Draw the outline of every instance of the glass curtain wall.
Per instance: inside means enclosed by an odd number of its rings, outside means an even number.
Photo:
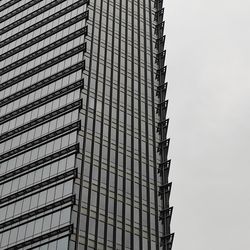
[[[82,104],[80,92],[83,86],[83,72],[85,64],[83,58],[86,49],[85,36],[87,32],[86,21],[88,17],[87,6],[88,0],[1,0],[0,5],[0,249],[68,249],[75,246],[69,244],[70,236],[75,230],[76,226],[72,221],[73,210],[77,205],[78,197],[74,187],[79,173],[76,164],[76,155],[79,151],[78,134],[81,127],[79,115]]]
[[[85,84],[81,94],[83,101],[83,107],[80,113],[82,123],[79,135],[80,149],[83,153],[78,162],[84,167],[80,177],[80,197],[78,218],[79,224],[76,237],[78,244],[78,249],[133,249],[137,250],[156,249],[166,250],[171,248],[171,241],[169,227],[170,212],[168,203],[169,193],[168,174],[167,167],[160,171],[160,165],[166,160],[168,143],[166,139],[166,107],[161,104],[166,94],[166,87],[162,91],[160,87],[165,79],[165,73],[160,70],[164,65],[165,54],[160,56],[161,48],[157,45],[159,40],[163,35],[163,30],[159,25],[163,20],[161,15],[157,18],[159,12],[162,8],[162,1],[142,0],[91,0],[89,6],[88,37],[86,37],[88,50],[85,55],[86,63]],[[163,133],[157,128],[164,119]]]
[[[51,249],[103,250],[110,249],[171,250],[173,237],[170,231],[170,224],[172,209],[169,205],[171,185],[168,181],[170,162],[167,155],[169,143],[167,136],[168,121],[166,117],[167,108],[165,74],[164,28],[162,0],[1,0],[0,5],[0,249]]]

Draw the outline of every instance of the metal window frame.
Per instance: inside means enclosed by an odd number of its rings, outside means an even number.
[[[167,161],[160,163],[158,169],[158,173],[160,173],[161,175],[162,171],[169,171],[171,163],[171,160],[167,160]]]
[[[163,51],[158,53],[156,56],[155,62],[161,67],[162,66],[164,66],[166,55],[166,50]]]
[[[61,228],[57,229],[46,234],[44,234],[38,237],[32,238],[32,239],[21,243],[13,246],[11,247],[6,248],[5,250],[15,250],[26,247],[30,245],[46,239],[55,236],[59,235],[68,231],[68,235],[72,234],[73,232],[73,224],[72,224]]]
[[[160,22],[162,23],[158,23],[155,27],[155,34],[159,36],[163,36],[164,32],[165,21]]]
[[[159,194],[161,197],[166,194],[167,194],[169,197],[171,192],[172,186],[172,182],[168,182],[170,183],[163,184],[159,186]]]
[[[2,11],[15,4],[21,1],[22,0],[11,0],[9,1],[3,5],[1,6],[0,7],[0,11]]]
[[[0,69],[0,76],[23,65],[24,64],[28,63],[28,62],[37,58],[57,48],[85,34],[85,30],[84,28],[76,31],[44,47],[12,63]],[[86,52],[86,47],[85,50]]]
[[[22,126],[15,128],[14,130],[8,131],[0,136],[0,142],[2,143],[12,138],[25,132],[34,128],[50,121],[68,113],[73,111],[77,109],[81,109],[82,107],[82,99],[65,106],[50,113],[33,120],[31,122],[27,123]]]
[[[171,219],[173,211],[173,207],[171,207],[161,210],[160,211],[160,220],[164,220],[163,221],[167,219],[171,221]]]
[[[154,3],[154,8],[161,9],[163,5],[163,0],[155,0]]]
[[[46,166],[60,160],[70,156],[79,152],[79,143],[70,146],[47,156],[43,158],[38,160],[19,168],[0,176],[0,185],[4,185],[3,184],[12,180],[20,177],[27,174],[27,173],[31,172],[35,169],[36,170]]]
[[[76,130],[78,131],[80,129],[81,125],[81,121],[80,120],[60,129],[41,137],[35,140],[21,146],[13,149],[1,155],[0,156],[0,163],[1,163],[9,159],[24,153],[44,144],[54,140],[70,133]]]
[[[166,95],[168,84],[168,82],[166,82],[162,84],[157,87],[156,94],[159,98],[161,97],[161,93],[165,93],[163,94]]]
[[[82,89],[84,84],[84,80],[82,79],[70,85],[56,91],[44,97],[29,104],[24,106],[5,115],[1,117],[0,118],[0,125],[17,117],[21,115],[22,114],[26,113],[47,103],[73,91],[77,89]]]
[[[1,35],[29,20],[37,16],[54,7],[65,1],[66,0],[54,0],[48,4],[30,13],[22,18],[19,19],[1,29],[0,30],[0,35]],[[42,1],[43,0],[33,0],[22,6],[16,9],[11,12],[0,18],[0,22],[6,21],[8,19],[27,9],[32,6]]]
[[[0,85],[0,91],[8,87],[12,86],[17,83],[30,77],[34,75],[63,61],[81,52],[85,53],[86,51],[86,43],[85,43],[78,46],[73,48],[74,49],[69,50],[64,53],[57,56],[31,69],[4,82]]]
[[[166,101],[162,101],[161,103],[157,104],[156,113],[161,115],[159,116],[161,117],[163,116],[161,116],[162,112],[166,112],[168,107],[168,100],[164,100]]]
[[[171,234],[169,234],[161,237],[161,246],[168,247],[163,249],[171,250],[172,248],[174,237],[175,234],[173,233]]]
[[[27,48],[41,41],[66,28],[84,19],[88,19],[89,13],[90,12],[86,11],[85,12],[78,15],[71,19],[66,21],[51,29],[39,35],[20,45],[0,55],[0,61],[1,61],[21,51],[26,48]],[[87,35],[87,26],[84,27],[85,31],[85,35]]]
[[[73,195],[57,201],[48,205],[44,206],[32,211],[30,211],[15,218],[4,222],[0,224],[0,229],[2,229],[9,226],[13,226],[13,224],[17,223],[23,220],[29,219],[31,217],[35,216],[53,209],[64,205],[68,203],[71,203],[71,205],[75,204],[76,198],[76,197],[77,196]],[[10,230],[15,227],[10,227],[12,228],[8,228],[7,230]],[[26,220],[25,224],[28,223]],[[19,226],[20,226],[20,224],[16,225]],[[38,217],[34,218],[37,219],[37,218]],[[3,230],[6,231],[6,229]],[[1,233],[4,231],[0,232]]]
[[[161,68],[156,71],[156,79],[159,80],[161,86],[162,83],[163,85],[164,80],[165,82],[165,77],[167,70],[167,66],[165,66]]]
[[[43,0],[32,0],[27,3],[14,10],[13,10],[5,15],[1,17],[0,18],[0,22],[3,22],[12,17],[27,9],[36,4],[42,1]],[[1,9],[0,11],[2,11]]]
[[[157,149],[157,152],[160,152],[162,154],[163,152],[167,154],[164,149],[167,149],[168,150],[170,142],[170,141],[169,137],[168,139],[165,139],[159,142]]]
[[[57,183],[62,180],[64,181],[62,183],[66,182],[68,180],[77,178],[77,168],[75,168],[73,169],[68,171],[62,174],[61,174],[49,179],[27,188],[15,193],[0,199],[0,208],[1,208],[7,205],[3,203],[9,202],[8,203],[8,204],[13,203],[12,199],[15,203],[17,200],[13,200],[24,195],[30,193],[30,195],[36,194],[32,192],[38,190],[39,194],[41,191],[40,189],[44,187],[48,187],[46,189],[50,188],[52,186],[48,186],[51,184],[56,182],[56,185],[60,183]]]
[[[169,120],[170,119],[165,119],[161,120],[159,123],[158,121],[157,128],[157,132],[160,132],[163,127],[168,126]]]
[[[5,106],[5,105],[14,101],[33,92],[56,81],[69,75],[81,69],[84,70],[85,63],[83,62],[85,61],[82,61],[69,67],[60,71],[59,72],[48,77],[36,83],[17,92],[1,100],[0,105],[0,107]]]
[[[39,189],[34,192],[32,192],[22,195],[24,196],[17,197],[17,198],[12,200],[9,202],[7,201],[1,208],[18,202],[29,197],[37,194],[54,187],[59,185],[64,184],[67,182],[72,180],[73,183],[77,177],[77,172],[76,175],[72,175],[63,179],[62,180],[50,183],[47,182],[47,185]]]
[[[66,7],[63,9],[44,19],[39,22],[38,22],[19,32],[7,38],[0,42],[0,48],[5,46],[10,43],[22,37],[39,28],[45,25],[62,16],[85,4],[86,4],[90,1],[88,0],[79,0],[79,1],[71,5]]]
[[[164,46],[166,37],[165,35],[163,36],[162,36],[156,39],[155,46],[155,48],[159,51],[160,51],[164,50]]]
[[[155,11],[154,21],[156,21],[158,23],[163,21],[164,13],[164,8],[161,9],[156,12]]]
[[[41,242],[37,244],[34,246],[29,247],[27,250],[38,249],[36,248],[41,247],[43,246],[51,243],[55,241],[57,241],[63,238],[71,236],[69,235],[71,234],[68,234],[64,235],[59,235],[61,236],[56,235],[53,239],[53,237],[50,237],[47,241]]]

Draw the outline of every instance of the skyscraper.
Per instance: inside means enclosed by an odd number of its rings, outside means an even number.
[[[168,250],[172,248],[173,234],[169,233],[172,208],[168,206],[171,184],[167,181],[170,163],[167,156],[168,146],[166,113],[167,109],[165,74],[164,27],[162,1],[142,0],[49,0],[1,0],[0,8],[0,159],[0,249],[144,249],[157,249]]]

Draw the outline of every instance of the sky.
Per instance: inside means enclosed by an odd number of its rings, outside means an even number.
[[[168,112],[170,123],[168,136],[171,138],[169,155],[172,160],[170,179],[173,183],[171,197],[171,205],[175,206],[172,220],[172,230],[175,234],[173,250],[250,250],[250,123],[250,0],[235,1],[231,0],[188,0],[164,0],[165,12],[167,43],[166,42],[168,70],[167,74],[169,107]]]

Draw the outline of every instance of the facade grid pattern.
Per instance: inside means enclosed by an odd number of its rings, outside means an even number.
[[[74,249],[69,237],[74,234],[75,226],[72,222],[72,215],[77,203],[79,194],[75,192],[74,186],[79,172],[76,166],[76,157],[79,151],[78,134],[81,127],[79,116],[82,105],[81,96],[81,90],[84,84],[82,75],[85,65],[83,58],[86,48],[85,37],[87,33],[86,22],[88,18],[87,5],[89,1],[83,0],[49,0],[32,1],[28,0],[14,1],[3,0],[0,6],[0,32],[1,36],[0,45],[0,169],[0,249]]]
[[[171,250],[174,235],[170,231],[172,209],[169,205],[171,185],[168,181],[170,162],[168,155],[169,140],[167,136],[168,119],[166,120],[167,105],[166,96],[167,91],[164,43],[165,42],[162,0],[18,0],[2,0],[0,4],[0,249],[35,249],[48,250],[52,249],[91,250],[118,249],[125,250]]]

